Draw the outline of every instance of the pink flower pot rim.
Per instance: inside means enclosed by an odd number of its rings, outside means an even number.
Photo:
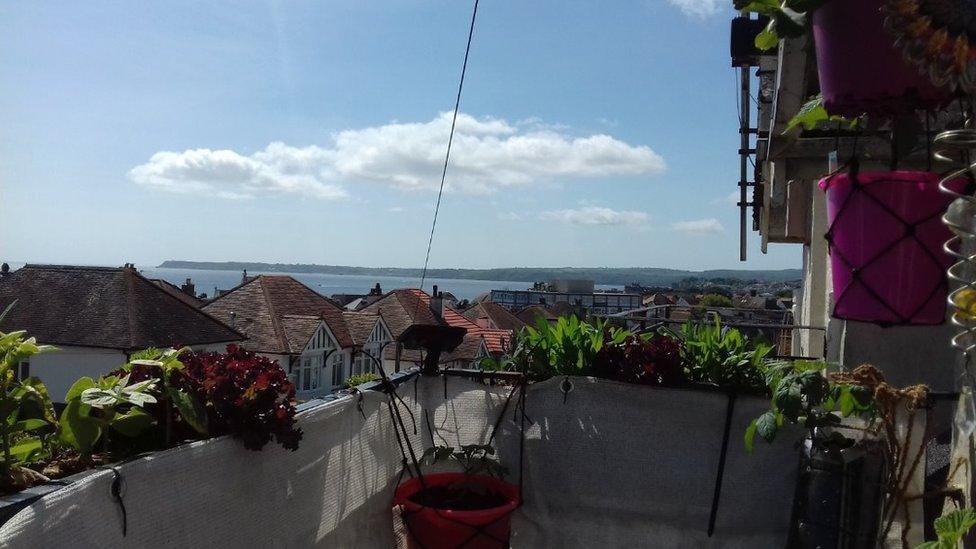
[[[508,499],[507,503],[501,506],[479,510],[460,510],[440,509],[421,505],[410,500],[409,497],[417,493],[422,489],[419,478],[415,477],[404,481],[396,490],[394,505],[402,505],[412,512],[416,512],[428,509],[444,516],[464,522],[465,519],[482,519],[487,517],[502,516],[515,510],[520,504],[517,486],[490,476],[477,474],[453,473],[424,474],[424,480],[428,486],[438,486],[462,482],[474,482],[483,484],[500,492]]]
[[[877,171],[862,171],[857,173],[856,178],[858,182],[863,185],[881,181],[900,181],[908,183],[921,183],[925,184],[938,183],[942,177],[936,172],[908,170],[888,171],[875,170]],[[834,185],[848,185],[852,178],[848,172],[840,172],[820,179],[819,186],[824,192]]]

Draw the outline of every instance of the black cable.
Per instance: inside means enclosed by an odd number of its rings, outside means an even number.
[[[475,0],[471,20],[465,52],[452,120],[448,143],[444,161],[438,194],[423,268],[420,283],[420,289],[422,290],[426,278],[433,238],[435,230],[444,187],[446,176],[456,124],[466,70],[478,7],[478,0]]]

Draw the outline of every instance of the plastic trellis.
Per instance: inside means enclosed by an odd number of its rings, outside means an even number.
[[[505,548],[509,546],[509,537],[499,537],[492,529],[501,522],[510,520],[511,514],[522,504],[523,464],[525,417],[525,381],[524,377],[515,384],[509,393],[489,436],[488,445],[492,445],[514,395],[518,392],[518,401],[516,413],[519,417],[520,429],[519,462],[519,475],[516,504],[490,521],[480,524],[475,524],[457,519],[439,509],[422,506],[413,512],[405,505],[400,506],[401,517],[408,534],[410,546],[422,549],[429,549],[417,533],[413,518],[418,514],[429,511],[434,513],[441,520],[455,524],[471,531],[467,538],[452,546],[456,549],[471,547],[496,547]],[[423,482],[423,476],[416,464],[417,477],[411,469],[405,448],[401,445],[404,466],[395,485],[400,486],[406,474]],[[425,409],[424,416],[433,441],[433,427],[430,422],[429,415]],[[444,379],[446,391],[446,375]]]
[[[945,273],[951,259],[942,251],[942,245],[950,236],[948,229],[939,221],[951,198],[938,191],[938,175],[930,172],[858,172],[856,168],[847,173],[838,173],[822,180],[819,185],[827,192],[829,227],[825,236],[830,252],[836,318],[869,322],[884,325],[935,325],[944,322],[948,288]]]

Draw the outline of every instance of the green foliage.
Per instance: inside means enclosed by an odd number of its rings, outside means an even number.
[[[736,329],[723,329],[718,319],[713,323],[687,323],[682,327],[681,334],[683,340],[682,359],[688,380],[692,382],[708,383],[735,390],[750,392],[763,392],[767,386],[763,377],[764,362],[773,347],[760,341],[751,342]]]
[[[594,362],[597,353],[606,345],[618,345],[632,335],[629,331],[607,325],[604,321],[597,319],[591,323],[580,321],[576,316],[560,317],[555,323],[546,322],[543,318],[537,319],[536,327],[526,326],[520,334],[513,355],[513,361],[520,366],[524,366],[529,374],[536,377],[545,378],[560,375],[585,375]]]
[[[155,417],[145,411],[144,406],[158,401],[150,392],[156,388],[156,380],[151,379],[130,383],[130,375],[117,376],[109,374],[96,381],[85,376],[74,383],[66,395],[66,406],[61,417],[60,441],[76,450],[84,457],[89,457],[100,442],[106,449],[110,442],[136,438],[156,423]],[[127,453],[132,448],[122,448],[121,453]]]
[[[180,375],[185,368],[179,357],[191,350],[185,347],[180,349],[164,349],[150,348],[133,354],[129,362],[121,367],[122,372],[134,372],[147,380],[158,381],[158,387],[154,386],[155,392],[160,399],[165,410],[166,432],[165,436],[167,446],[172,442],[172,413],[173,408],[179,415],[193,430],[202,435],[208,435],[207,417],[203,403],[184,387],[184,380]]]
[[[368,383],[379,380],[380,376],[371,372],[366,372],[359,374],[353,375],[346,379],[343,386],[347,388],[353,388]]]
[[[827,0],[734,0],[733,4],[736,9],[744,13],[756,13],[770,18],[769,25],[755,38],[755,44],[758,49],[765,51],[776,47],[780,38],[793,38],[801,36],[806,32],[807,17],[810,13],[824,4]]]
[[[744,440],[747,451],[752,452],[756,434],[770,444],[775,439],[780,428],[785,424],[802,425],[814,433],[816,429],[840,424],[840,417],[858,416],[871,421],[875,417],[876,411],[873,395],[865,388],[858,385],[831,383],[825,375],[826,363],[817,361],[784,362],[766,364],[763,375],[771,396],[771,408],[751,422],[745,431]]]
[[[962,539],[976,523],[976,511],[970,507],[953,511],[935,519],[934,525],[939,540],[926,542],[919,545],[915,549],[955,549],[961,546]]]
[[[445,446],[434,446],[427,449],[421,458],[421,463],[428,466],[443,461],[452,460],[460,466],[465,474],[471,475],[476,474],[485,474],[501,478],[507,473],[507,469],[499,463],[495,457],[495,448],[489,445],[465,445],[459,450]]]
[[[818,94],[807,101],[788,123],[783,133],[788,133],[795,128],[801,125],[803,129],[810,130],[816,128],[819,124],[830,122],[837,122],[842,129],[852,130],[857,128],[859,124],[858,118],[853,120],[837,115],[829,115],[824,106],[822,94]]]
[[[698,304],[703,307],[732,307],[732,301],[729,297],[718,294],[704,294]]]
[[[3,448],[0,463],[0,485],[8,486],[12,483],[11,470],[42,459],[46,453],[45,443],[41,437],[44,433],[53,431],[57,423],[47,390],[43,383],[35,377],[16,382],[15,373],[21,362],[38,353],[54,350],[51,346],[38,345],[33,337],[27,339],[25,331],[15,331],[8,333],[0,332],[0,444]],[[14,304],[10,304],[0,315],[0,320],[10,311]]]

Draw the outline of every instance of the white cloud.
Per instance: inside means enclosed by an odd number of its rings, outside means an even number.
[[[567,209],[541,212],[540,219],[550,221],[555,221],[580,225],[640,225],[646,222],[649,217],[647,213],[636,211],[618,211],[604,207],[594,207],[590,206],[577,209]]]
[[[128,177],[138,184],[165,191],[211,195],[229,198],[252,198],[260,194],[293,193],[326,200],[348,197],[347,185],[360,182],[372,182],[404,190],[437,190],[451,121],[451,113],[442,113],[431,121],[422,123],[392,123],[381,126],[342,131],[333,135],[329,146],[296,147],[276,142],[248,156],[231,150],[192,149],[181,152],[157,152],[146,163],[131,169]],[[664,173],[665,161],[647,146],[631,145],[605,134],[578,137],[546,127],[528,127],[493,118],[478,119],[461,113],[458,118],[446,190],[470,194],[486,194],[502,189],[561,179],[587,179]]]
[[[735,190],[729,193],[726,197],[712,199],[710,202],[713,205],[727,206],[728,205],[736,206],[740,198],[740,194],[739,190]]]
[[[691,235],[699,236],[724,232],[724,228],[718,220],[714,218],[708,218],[704,219],[675,222],[671,226],[672,230],[685,233]]]
[[[725,7],[730,5],[728,0],[667,0],[670,4],[680,9],[685,15],[695,18],[704,18],[718,14]]]
[[[387,208],[387,211],[393,213],[401,213],[405,211],[405,208],[401,206],[394,206]]]
[[[509,221],[518,221],[523,219],[524,217],[523,215],[517,212],[505,212],[497,214],[498,220]]]

